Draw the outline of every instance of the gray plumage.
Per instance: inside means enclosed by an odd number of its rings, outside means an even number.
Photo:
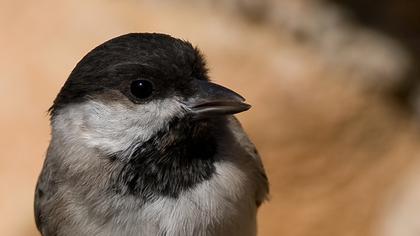
[[[86,85],[75,88],[77,79],[84,74],[80,71],[86,63],[96,63],[90,56],[100,50],[108,51],[117,43],[133,48],[129,43],[152,44],[147,48],[141,48],[145,53],[143,58],[136,54],[136,63],[156,68],[153,62],[146,60],[148,53],[157,55],[155,41],[170,40],[163,45],[176,44],[171,48],[164,48],[179,56],[176,62],[165,62],[172,66],[186,66],[184,50],[195,50],[188,43],[159,34],[131,34],[106,43],[94,50],[78,64],[57,98],[54,105],[51,118],[52,136],[43,168],[39,178],[35,195],[35,216],[37,226],[43,236],[94,235],[166,235],[170,236],[187,235],[256,235],[256,214],[258,206],[264,201],[268,192],[268,183],[259,155],[239,123],[231,114],[245,110],[242,99],[231,91],[224,90],[236,103],[211,104],[213,110],[203,110],[201,102],[198,110],[185,101],[198,101],[197,93],[179,91],[161,95],[158,78],[152,78],[154,95],[150,100],[134,100],[125,94],[124,80],[132,81],[125,77],[114,88],[115,76],[112,83],[99,85],[97,80],[91,82],[106,89],[85,91]],[[193,111],[200,114],[200,119],[189,119]],[[200,83],[207,83],[213,86],[209,91],[214,92],[215,87],[204,78]],[[113,67],[114,62],[110,60],[108,67]],[[200,56],[195,52],[186,55]],[[220,98],[223,94],[219,91],[216,95]],[[232,110],[228,105],[241,110]],[[160,161],[161,156],[167,159]],[[122,47],[116,47],[120,52]]]

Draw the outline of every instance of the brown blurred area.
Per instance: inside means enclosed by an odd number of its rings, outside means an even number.
[[[390,95],[408,80],[414,82],[408,88],[416,88],[412,73],[417,56],[414,49],[419,41],[405,39],[400,35],[418,30],[420,22],[405,19],[415,19],[411,11],[395,13],[400,25],[409,24],[414,27],[405,26],[404,33],[395,32],[396,26],[388,30],[376,24],[368,24],[358,14],[358,5],[342,4],[348,1],[295,0],[169,1],[101,1],[97,0],[87,1],[6,1],[0,2],[0,127],[1,132],[0,141],[2,156],[0,160],[0,231],[2,235],[19,236],[38,235],[33,218],[33,192],[49,140],[49,123],[47,111],[59,89],[77,62],[92,48],[110,38],[130,32],[164,32],[190,41],[204,52],[208,62],[212,79],[233,89],[246,97],[253,109],[238,116],[260,151],[271,183],[271,198],[259,210],[259,235],[316,236],[358,235],[387,236],[420,236],[420,173],[418,121],[416,109],[416,89],[410,89],[410,107],[403,106]],[[389,8],[385,13],[377,18],[394,16]]]

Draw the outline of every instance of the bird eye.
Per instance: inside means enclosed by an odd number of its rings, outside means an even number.
[[[151,95],[153,91],[153,86],[151,82],[147,80],[136,80],[132,82],[130,87],[132,95],[133,95],[137,98],[142,99],[144,99],[150,96],[152,96]]]

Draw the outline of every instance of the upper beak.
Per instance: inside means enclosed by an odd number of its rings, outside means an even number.
[[[195,93],[186,103],[192,114],[195,119],[199,119],[211,117],[216,116],[233,114],[241,112],[248,110],[251,106],[243,102],[246,100],[241,96],[235,92],[229,89],[214,83],[202,80],[194,80],[194,85]]]

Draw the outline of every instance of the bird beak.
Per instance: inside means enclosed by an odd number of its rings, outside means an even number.
[[[194,80],[194,88],[195,92],[193,96],[185,103],[191,111],[193,118],[197,119],[201,119],[206,118],[217,116],[234,114],[248,110],[251,106],[243,102],[246,100],[240,95],[233,91],[217,84],[202,80]]]

